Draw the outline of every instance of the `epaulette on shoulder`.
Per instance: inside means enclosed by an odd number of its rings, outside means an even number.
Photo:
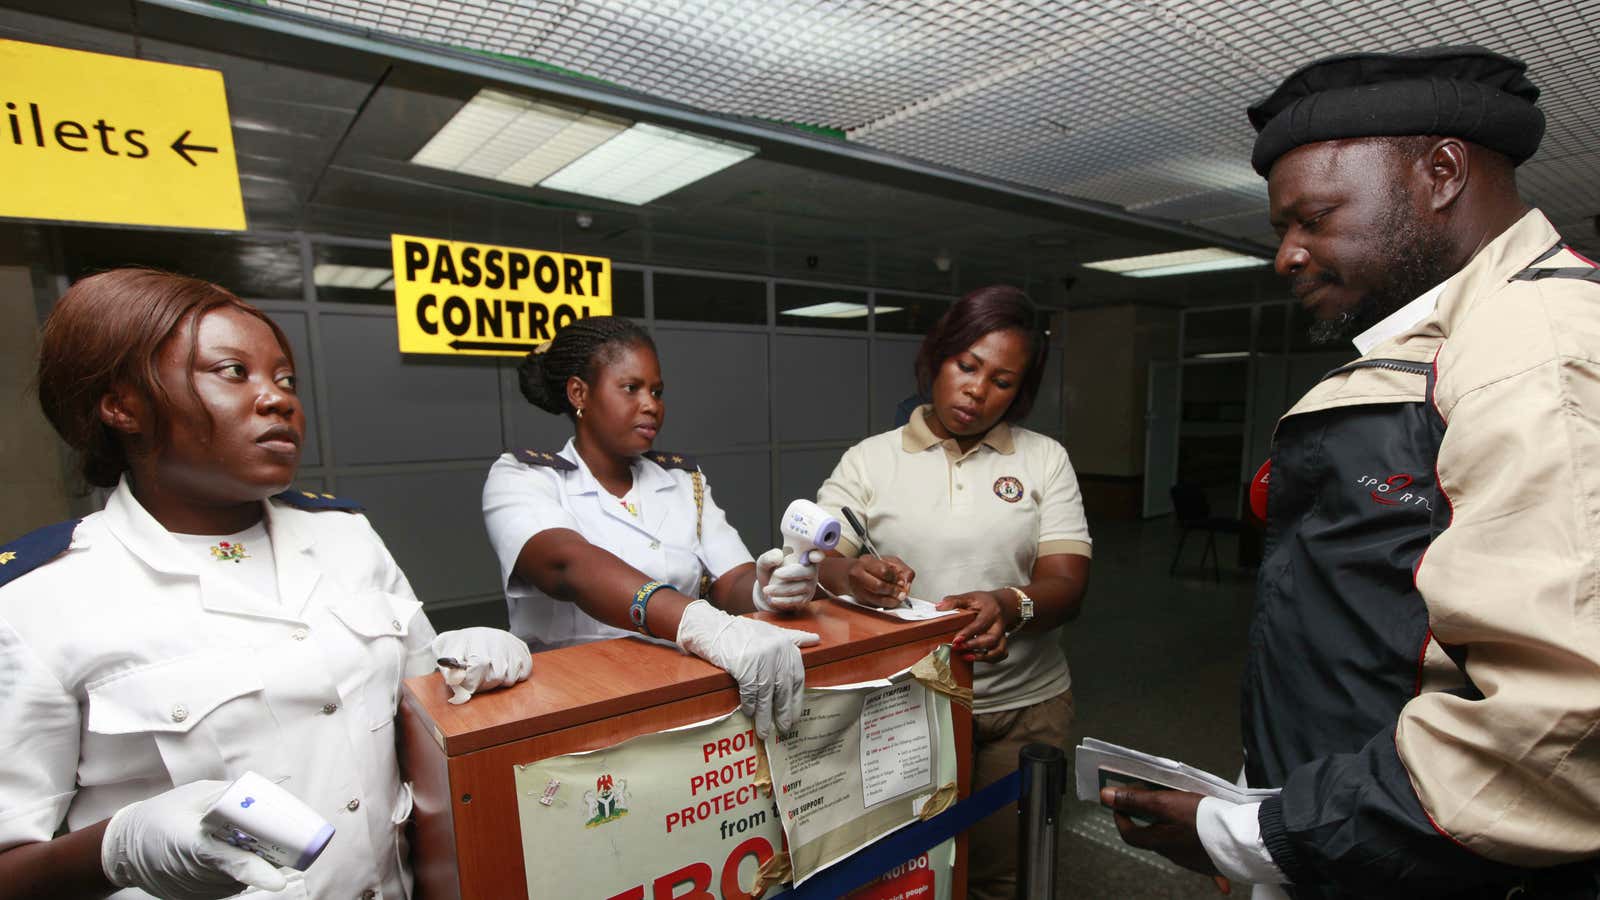
[[[41,528],[24,535],[8,544],[0,546],[0,587],[42,566],[57,557],[70,546],[74,532],[81,519],[74,519]]]
[[[1596,283],[1600,283],[1600,268],[1592,267],[1529,267],[1513,275],[1510,281],[1538,281],[1551,278],[1574,279]]]
[[[529,465],[548,467],[561,471],[576,471],[577,465],[554,452],[531,449],[520,449],[511,453],[519,461]]]
[[[644,457],[667,469],[678,469],[693,472],[699,468],[697,463],[693,457],[678,453],[652,451],[643,455]]]
[[[365,507],[353,501],[339,498],[331,494],[306,491],[291,488],[271,498],[296,508],[309,511],[336,510],[350,512],[362,512]]]
[[[1600,284],[1600,268],[1566,244],[1558,244],[1535,260],[1533,264],[1511,276],[1510,281],[1538,281],[1552,278],[1573,279]],[[1575,266],[1540,266],[1564,252],[1585,265]]]

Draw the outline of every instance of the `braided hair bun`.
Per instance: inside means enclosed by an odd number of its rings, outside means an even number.
[[[654,342],[642,328],[627,318],[604,316],[579,319],[560,330],[552,341],[527,354],[518,366],[519,388],[530,403],[547,412],[572,416],[574,411],[565,391],[568,379],[575,376],[592,384],[598,369],[614,361],[624,349],[633,346],[644,346],[654,351]]]

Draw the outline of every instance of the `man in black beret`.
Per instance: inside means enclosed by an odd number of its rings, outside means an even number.
[[[1545,123],[1522,63],[1478,48],[1447,47],[1397,54],[1355,54],[1322,59],[1296,72],[1248,114],[1258,133],[1252,163],[1268,180],[1271,218],[1281,240],[1274,265],[1315,319],[1318,339],[1353,338],[1361,358],[1328,374],[1279,421],[1266,478],[1268,535],[1242,691],[1247,783],[1282,792],[1260,803],[1236,805],[1182,791],[1106,791],[1125,840],[1198,870],[1302,897],[1593,898],[1600,894],[1600,426],[1600,273],[1519,197],[1514,170],[1536,151]],[[1156,821],[1141,828],[1124,814]]]

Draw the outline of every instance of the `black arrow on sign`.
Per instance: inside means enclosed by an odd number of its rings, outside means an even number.
[[[172,143],[171,148],[192,166],[199,166],[189,154],[189,151],[213,153],[217,153],[219,148],[185,143],[192,130],[186,130]]]
[[[469,341],[457,340],[449,341],[448,346],[456,350],[502,350],[527,351],[534,349],[537,345],[517,342]]]

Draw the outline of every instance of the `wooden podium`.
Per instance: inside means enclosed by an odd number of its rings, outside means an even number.
[[[612,745],[633,737],[709,719],[739,706],[737,687],[725,672],[677,650],[630,639],[616,639],[535,654],[532,678],[511,688],[480,694],[462,706],[446,703],[449,692],[438,673],[405,681],[401,701],[401,755],[404,777],[413,783],[415,801],[411,850],[419,900],[496,900],[528,897],[513,766]],[[799,616],[753,615],[780,625],[819,633],[822,642],[802,650],[808,685],[838,685],[874,679],[911,666],[971,620],[970,612],[921,622],[903,622],[821,599]],[[971,716],[968,708],[952,703],[960,798],[970,789]],[[953,897],[965,897],[966,841],[958,837]],[[952,674],[961,686],[971,688],[971,665],[952,655]]]

